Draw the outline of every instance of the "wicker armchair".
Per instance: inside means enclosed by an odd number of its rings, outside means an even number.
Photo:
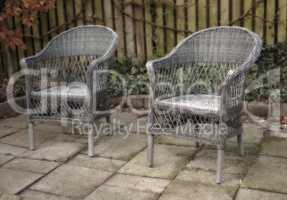
[[[151,110],[149,116],[148,151],[148,158],[149,166],[152,167],[154,158],[154,136],[158,134],[168,134],[176,136],[194,138],[197,144],[202,143],[212,144],[217,146],[217,169],[216,182],[220,184],[223,180],[224,147],[226,139],[236,135],[238,140],[241,155],[243,154],[242,135],[242,125],[240,121],[240,116],[244,100],[245,74],[252,66],[260,54],[262,42],[258,35],[244,28],[232,26],[222,26],[209,28],[195,33],[185,39],[169,54],[166,57],[148,62],[147,67],[151,84]]]
[[[33,128],[34,122],[38,120],[72,120],[76,119],[82,123],[88,123],[93,125],[95,119],[99,117],[106,117],[109,121],[110,112],[105,112],[109,109],[106,103],[107,76],[106,69],[112,65],[117,42],[117,34],[107,27],[91,25],[87,25],[69,29],[52,39],[42,51],[31,57],[25,58],[21,60],[21,65],[26,71],[25,75],[26,81],[26,92],[28,123],[28,130],[30,146],[31,151],[35,149],[34,133]],[[90,156],[94,156],[94,131],[95,127],[91,126],[91,130],[88,135],[88,152]]]

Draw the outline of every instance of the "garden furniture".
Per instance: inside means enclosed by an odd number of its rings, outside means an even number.
[[[243,133],[240,118],[244,100],[245,79],[245,75],[255,62],[260,54],[262,45],[262,41],[258,35],[242,27],[230,26],[222,26],[209,28],[192,34],[177,45],[167,56],[148,62],[147,66],[151,87],[151,110],[149,114],[148,149],[148,163],[151,168],[154,163],[154,137],[159,134],[172,135],[187,138],[192,138],[198,143],[216,145],[217,149],[217,159],[216,182],[223,183],[223,177],[224,148],[227,139],[236,136],[239,144],[240,154],[243,155],[243,150],[242,137]]]
[[[35,150],[34,127],[35,121],[44,121],[49,120],[58,121],[65,120],[78,121],[83,124],[89,124],[88,143],[88,152],[89,156],[94,156],[94,147],[95,127],[93,126],[94,120],[100,117],[105,117],[109,121],[110,117],[109,106],[106,102],[107,98],[107,70],[113,63],[118,38],[116,33],[108,27],[93,25],[86,25],[73,28],[63,32],[55,37],[48,43],[44,49],[35,55],[21,60],[21,65],[25,70],[26,93],[28,124],[29,146],[31,150]]]

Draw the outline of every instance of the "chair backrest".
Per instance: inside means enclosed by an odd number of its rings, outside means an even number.
[[[70,29],[60,34],[52,39],[45,48],[41,51],[41,58],[54,58],[74,56],[93,56],[100,57],[107,53],[110,48],[117,42],[117,34],[111,29],[107,27],[95,25],[87,25],[85,26],[81,26]]]
[[[258,57],[260,50],[257,52],[257,46],[261,46],[262,41],[258,35],[246,29],[241,27],[231,26],[222,26],[220,27],[214,27],[203,30],[195,33],[190,36],[181,42],[171,53],[175,58],[189,62],[212,65],[213,64],[228,64],[239,65],[246,61],[250,56],[254,56],[254,61]]]

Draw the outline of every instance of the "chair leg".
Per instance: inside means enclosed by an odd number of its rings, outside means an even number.
[[[88,139],[88,154],[91,158],[92,157],[95,155],[94,144],[94,134],[95,130],[93,125],[92,123],[92,127],[90,131],[89,130]]]
[[[148,136],[148,153],[147,151],[148,155],[147,154],[148,161],[148,165],[149,167],[153,167],[154,163],[154,135],[150,134]]]
[[[31,151],[35,150],[35,141],[34,128],[34,124],[33,122],[29,122],[28,124],[28,128],[29,144],[29,148]]]
[[[238,146],[239,150],[239,154],[240,156],[244,156],[244,146],[243,142],[242,133],[238,135],[237,138]]]
[[[224,148],[220,146],[220,147],[217,148],[217,165],[216,178],[216,182],[217,184],[221,184],[223,181],[224,180],[223,175],[224,159]]]

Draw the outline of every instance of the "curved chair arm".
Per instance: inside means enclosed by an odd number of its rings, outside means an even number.
[[[221,102],[224,112],[227,112],[227,114],[236,114],[235,110],[234,109],[240,108],[240,110],[244,100],[245,82],[245,75],[247,71],[251,68],[258,58],[262,49],[262,41],[258,35],[254,33],[255,43],[254,47],[252,51],[249,56],[244,63],[240,65],[237,69],[229,71],[224,82],[219,90],[220,90]]]
[[[111,64],[114,62],[114,58],[117,47],[117,42],[118,38],[116,36],[115,39],[110,48],[106,53],[106,54],[101,57],[94,60],[91,63],[88,67],[87,76],[87,85],[89,89],[89,94],[94,94],[98,92],[96,91],[104,88],[102,87],[105,87],[103,83],[107,81],[103,78],[108,76],[104,76],[107,74]],[[96,103],[94,100],[94,95],[91,95],[90,101],[91,111],[95,111],[96,107]],[[94,74],[94,72],[97,72],[98,70],[98,74]]]
[[[164,94],[157,93],[156,88],[158,84],[170,84],[170,86],[174,86],[172,84],[172,80],[175,81],[175,79],[171,79],[170,75],[172,74],[167,72],[169,71],[167,70],[176,69],[178,65],[178,63],[173,62],[172,58],[173,60],[172,54],[170,54],[164,57],[149,61],[146,64],[148,74],[150,82],[150,92],[151,98],[152,100],[162,95],[171,95],[173,94],[162,93]],[[159,70],[164,69],[162,68],[166,68],[165,72],[168,74],[165,74]]]

